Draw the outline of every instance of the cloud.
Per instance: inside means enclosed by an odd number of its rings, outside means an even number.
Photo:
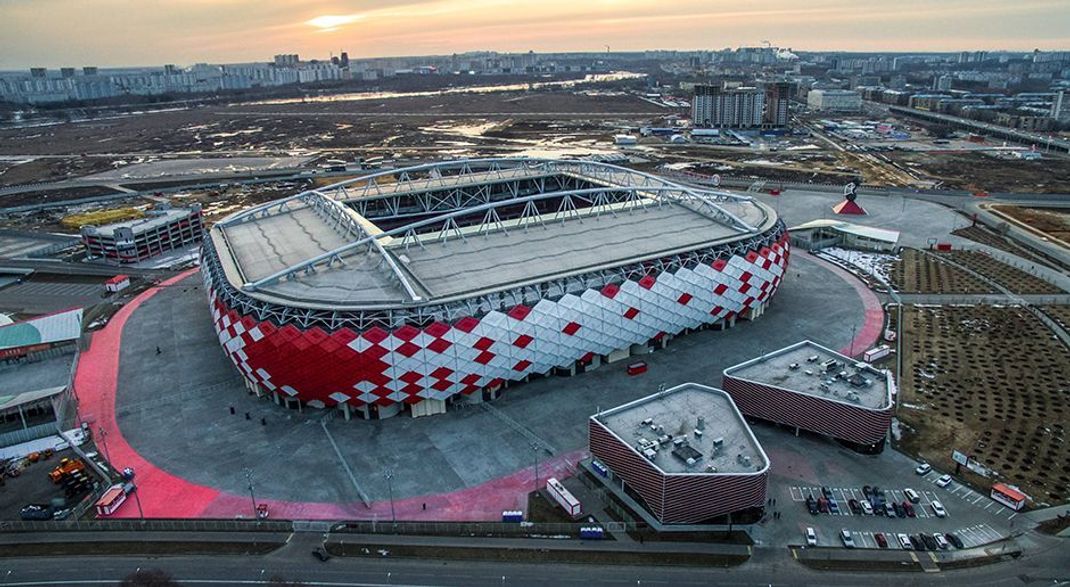
[[[319,29],[323,32],[328,32],[336,30],[340,27],[364,20],[364,14],[349,14],[347,15],[322,15],[305,21],[306,24]]]

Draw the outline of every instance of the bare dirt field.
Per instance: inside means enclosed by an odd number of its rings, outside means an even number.
[[[112,168],[110,160],[105,159],[73,157],[67,158],[51,158],[37,159],[17,164],[6,162],[0,162],[0,186],[8,186],[45,181],[56,181],[108,170]]]
[[[1030,208],[1008,205],[995,205],[994,209],[1054,238],[1070,244],[1070,209],[1052,208]]]
[[[1070,157],[1055,155],[1036,161],[997,158],[983,153],[913,152],[898,151],[885,154],[891,159],[935,180],[944,181],[944,187],[953,189],[980,190],[995,192],[1015,191],[1045,193],[1070,193]]]
[[[1066,271],[1070,270],[1070,266],[1066,266],[1057,260],[1038,252],[1025,247],[1007,237],[981,225],[976,225],[953,230],[951,234],[969,239],[975,242],[999,249],[1027,260],[1035,262]]]
[[[951,251],[936,253],[937,255],[976,272],[998,283],[1012,292],[1020,294],[1059,294],[1064,293],[1060,288],[1049,282],[1006,264],[984,253],[975,251]]]
[[[902,293],[974,294],[989,293],[996,293],[997,290],[980,279],[954,266],[941,262],[939,258],[913,249],[904,249],[900,256],[900,260],[894,264],[890,273],[891,280],[896,289]]]
[[[961,306],[953,307],[906,307],[903,312],[904,372],[900,382],[902,396],[898,416],[904,428],[899,446],[947,471],[955,467],[950,458],[952,449],[964,452],[998,475],[999,479],[1019,486],[1039,503],[1060,503],[1070,500],[1070,445],[1063,441],[1070,422],[1070,352],[1034,315],[1019,307]]]

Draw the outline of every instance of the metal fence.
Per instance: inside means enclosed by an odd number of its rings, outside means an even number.
[[[578,536],[581,528],[593,526],[599,526],[611,531],[624,531],[635,525],[622,522],[596,523],[540,523],[522,522],[518,523],[500,522],[401,522],[393,523],[389,521],[359,521],[334,524],[331,530],[335,533],[448,536],[513,536],[517,537],[540,536]]]

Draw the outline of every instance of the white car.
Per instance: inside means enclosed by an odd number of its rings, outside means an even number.
[[[919,475],[925,475],[932,470],[932,466],[926,463],[920,463],[915,469],[915,473]]]
[[[949,474],[945,474],[938,478],[938,479],[935,483],[937,486],[943,488],[948,486],[952,482],[952,478]]]
[[[944,550],[948,549],[950,545],[948,541],[943,534],[939,533],[934,533],[934,538],[937,544],[940,549]]]
[[[935,515],[940,518],[943,518],[947,516],[947,512],[939,500],[934,500],[930,503]]]
[[[840,534],[842,542],[846,548],[854,548],[855,546],[852,533],[846,529],[842,529]]]
[[[865,515],[873,515],[874,511],[872,506],[868,500],[860,500],[860,506],[862,510]]]
[[[811,527],[806,527],[806,541],[808,546],[817,546],[818,542],[815,530]]]
[[[912,550],[912,545],[907,534],[903,533],[899,533],[895,535],[898,542],[901,548],[905,550]]]

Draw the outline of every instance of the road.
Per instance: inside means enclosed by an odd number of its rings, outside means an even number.
[[[547,585],[584,587],[610,585],[662,586],[811,585],[900,585],[921,579],[922,574],[833,572],[815,571],[794,562],[786,549],[758,549],[749,563],[729,569],[655,566],[616,566],[395,559],[372,552],[368,558],[334,558],[322,564],[309,554],[319,542],[321,534],[295,534],[283,548],[264,556],[221,556],[128,557],[82,556],[54,558],[0,559],[0,586],[110,585],[137,570],[162,569],[183,585],[265,585],[273,578],[301,581],[303,585],[357,586],[376,587],[381,585],[438,586]],[[1002,585],[1050,585],[1070,581],[1070,548],[1065,540],[1030,534],[1023,539],[1032,544],[1022,559],[971,569],[924,574],[930,584],[969,584],[975,587]]]

